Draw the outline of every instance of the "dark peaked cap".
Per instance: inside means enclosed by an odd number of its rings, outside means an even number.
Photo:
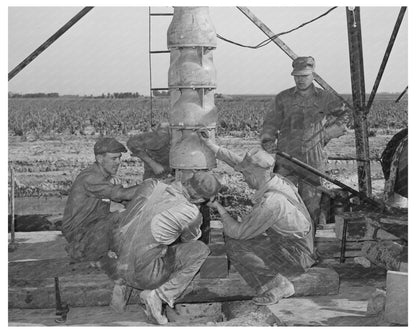
[[[211,171],[201,171],[196,172],[190,180],[190,184],[195,191],[204,198],[208,199],[217,194],[221,188],[222,185],[216,175]]]
[[[314,72],[315,65],[315,61],[313,57],[309,56],[303,56],[295,59],[294,59],[292,64],[293,70],[291,74],[292,75],[306,75],[310,74]]]
[[[94,154],[96,155],[108,153],[120,153],[127,152],[127,150],[124,145],[115,139],[110,137],[106,137],[98,139],[94,146]]]

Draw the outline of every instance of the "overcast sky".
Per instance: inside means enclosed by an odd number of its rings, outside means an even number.
[[[8,83],[8,90],[16,93],[45,92],[57,92],[61,94],[98,94],[110,92],[137,92],[148,95],[149,91],[149,58],[148,7],[103,7],[97,6]],[[291,73],[291,59],[273,43],[256,50],[238,47],[217,39],[217,48],[214,52],[214,62],[217,72],[217,92],[228,94],[274,94],[294,84]],[[280,38],[298,55],[311,55],[316,58],[316,72],[339,93],[351,93],[346,14],[346,7],[340,6],[321,19]],[[8,72],[12,69],[82,9],[82,7],[8,7]],[[361,8],[361,17],[366,90],[370,93],[400,9],[398,6],[365,7]],[[241,44],[255,45],[268,38],[234,6],[225,7],[210,7],[209,12],[217,33]],[[408,12],[406,12],[382,80],[378,92],[401,92],[408,84]],[[248,5],[249,9],[275,33],[289,30],[324,13],[332,6],[314,7],[255,7]],[[166,87],[169,62],[169,54],[152,55],[153,87]],[[166,49],[166,33],[171,17],[152,17],[152,50]],[[153,7],[153,11],[173,11],[172,7]]]

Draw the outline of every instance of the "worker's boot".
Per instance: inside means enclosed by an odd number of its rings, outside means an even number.
[[[168,323],[168,320],[165,315],[162,314],[162,301],[157,294],[155,290],[145,290],[140,293],[140,298],[141,302],[145,305],[145,312],[149,320],[158,324],[163,325]]]
[[[271,305],[279,302],[282,298],[286,298],[292,296],[295,292],[293,284],[285,277],[279,274],[276,277],[278,282],[278,286],[274,287],[263,293],[253,298],[253,302],[258,305]]]

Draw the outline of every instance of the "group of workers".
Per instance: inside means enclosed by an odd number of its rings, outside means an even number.
[[[211,170],[181,170],[181,177],[175,177],[169,163],[170,136],[168,124],[162,124],[154,131],[133,136],[127,142],[127,148],[144,162],[145,170],[142,183],[127,188],[113,181],[120,165],[121,157],[128,149],[114,138],[100,138],[94,146],[95,163],[81,172],[73,183],[64,212],[62,232],[68,242],[66,249],[73,260],[90,261],[106,272],[115,282],[111,306],[117,311],[124,311],[127,301],[126,288],[132,287],[140,290],[140,299],[150,320],[158,324],[168,323],[163,311],[163,303],[172,307],[198,272],[210,252],[208,246],[200,240],[202,219],[199,206],[206,205],[217,211],[221,218],[227,255],[231,263],[244,279],[257,292],[253,300],[257,305],[270,305],[294,294],[293,278],[303,273],[316,262],[313,240],[314,226],[318,219],[320,194],[316,189],[320,179],[273,155],[276,150],[284,151],[320,170],[325,160],[324,146],[332,138],[342,135],[345,130],[345,109],[336,97],[313,85],[315,61],[312,57],[299,57],[293,61],[293,72],[296,86],[283,91],[276,96],[273,110],[265,117],[260,146],[241,156],[215,144],[203,129],[198,130],[199,138],[217,157],[242,174],[248,186],[254,190],[252,211],[236,221],[216,199],[221,186],[220,178]],[[110,201],[124,203],[125,210],[110,212]]]

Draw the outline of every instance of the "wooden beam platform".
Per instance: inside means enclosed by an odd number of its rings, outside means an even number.
[[[58,230],[32,233],[16,233],[17,249],[9,254],[9,287],[8,291],[9,301],[9,308],[55,308],[55,297],[54,278],[58,276],[62,301],[73,307],[79,307],[103,305],[109,304],[114,283],[100,270],[91,266],[88,262],[78,263],[71,263],[64,249],[66,242]],[[198,303],[250,299],[254,296],[254,292],[236,271],[231,268],[227,278],[202,279],[199,273],[185,291],[178,303]],[[308,272],[293,280],[295,287],[295,296],[324,295],[333,295],[338,293],[339,285],[339,275],[331,268],[314,267]],[[130,298],[130,302],[137,302],[137,291]]]

